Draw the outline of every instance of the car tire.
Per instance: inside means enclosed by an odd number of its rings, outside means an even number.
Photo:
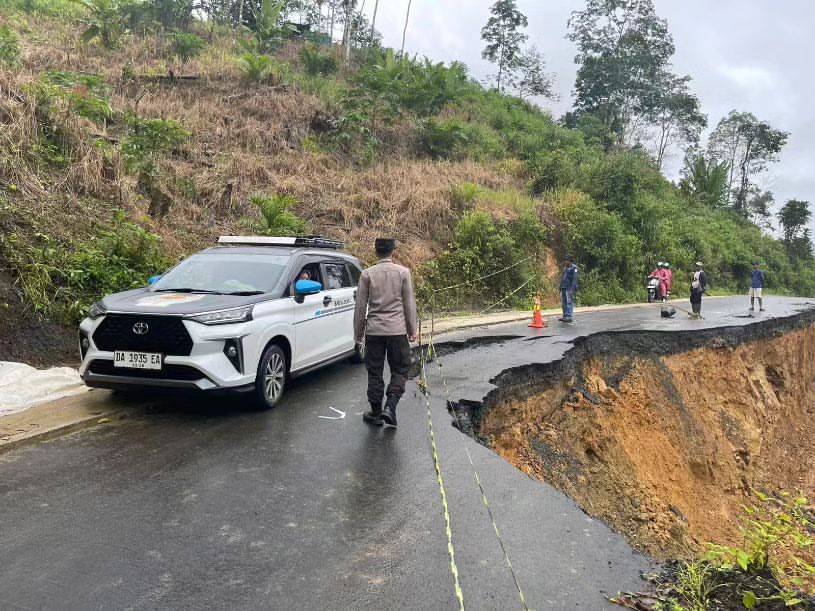
[[[351,362],[360,364],[365,362],[365,345],[364,341],[360,343],[355,343],[354,352],[351,358]]]
[[[260,409],[271,409],[277,404],[285,391],[288,369],[286,355],[283,349],[275,343],[267,347],[259,363],[255,386],[255,392]]]

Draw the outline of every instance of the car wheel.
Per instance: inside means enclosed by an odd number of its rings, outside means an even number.
[[[355,343],[354,353],[352,357],[351,356],[351,361],[355,363],[365,363],[365,345],[364,341],[360,343]]]
[[[262,409],[270,409],[276,405],[284,393],[287,375],[287,365],[285,353],[280,346],[273,344],[266,348],[259,364],[256,380],[256,394]]]

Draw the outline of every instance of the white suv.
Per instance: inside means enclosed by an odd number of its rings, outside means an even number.
[[[80,327],[81,376],[88,386],[122,389],[151,386],[212,390],[219,389],[254,391],[264,407],[272,407],[281,399],[288,378],[348,357],[362,360],[362,347],[355,344],[353,326],[357,284],[362,270],[359,260],[341,251],[342,243],[317,237],[291,238],[223,236],[217,246],[188,257],[161,277],[153,278],[149,287],[110,295],[95,303]]]

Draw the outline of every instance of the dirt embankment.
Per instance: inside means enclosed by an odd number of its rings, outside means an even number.
[[[506,372],[498,390],[474,417],[480,439],[520,469],[565,491],[590,514],[608,522],[627,537],[634,547],[660,558],[687,556],[703,548],[705,542],[740,543],[737,520],[751,488],[768,491],[801,489],[810,497],[815,494],[815,322],[806,314],[785,322],[773,321],[745,329],[718,330],[719,336],[703,333],[696,336],[651,334],[597,336],[576,347],[565,360],[542,371]]]
[[[0,361],[22,362],[37,367],[45,367],[61,365],[75,366],[79,364],[78,338],[76,329],[45,320],[25,306],[11,276],[0,268]]]

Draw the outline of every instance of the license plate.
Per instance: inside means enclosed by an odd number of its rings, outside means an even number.
[[[149,353],[125,351],[114,351],[114,367],[138,369],[161,370],[162,366],[162,355],[158,353]]]

